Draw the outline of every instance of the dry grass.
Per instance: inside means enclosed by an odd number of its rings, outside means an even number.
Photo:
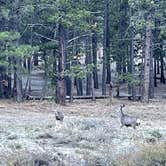
[[[106,98],[105,100],[98,100],[95,102],[87,101],[76,101],[72,104],[68,103],[65,107],[59,106],[54,103],[46,101],[42,102],[34,102],[32,101],[19,104],[11,101],[4,101],[0,103],[0,113],[0,161],[9,162],[10,160],[12,164],[8,163],[3,166],[14,166],[14,163],[20,161],[23,166],[30,162],[34,162],[38,159],[42,159],[42,156],[47,156],[45,160],[54,166],[60,162],[65,166],[90,166],[94,165],[109,166],[119,156],[125,156],[129,155],[132,160],[131,152],[139,152],[142,146],[156,145],[156,143],[165,142],[166,140],[166,102],[163,101],[159,102],[154,102],[147,104],[136,102],[131,102],[118,100],[114,100],[111,106]],[[135,130],[131,128],[120,128],[119,115],[119,105],[123,103],[127,106],[123,109],[126,113],[133,114],[139,117],[142,121],[141,125]],[[64,111],[65,117],[63,124],[55,121],[54,112],[56,110]],[[125,162],[125,158],[121,161]]]
[[[158,144],[147,146],[142,147],[140,151],[136,153],[133,154],[133,153],[126,156],[123,156],[119,157],[113,165],[116,166],[165,166],[166,164],[166,143],[162,143]]]

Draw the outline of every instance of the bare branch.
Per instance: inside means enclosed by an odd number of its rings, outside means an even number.
[[[36,32],[33,33],[38,36],[39,36],[48,40],[57,42],[57,40],[44,36]]]
[[[89,34],[77,36],[69,40],[68,39],[68,43],[69,43],[80,38],[93,35],[95,33],[91,33]]]

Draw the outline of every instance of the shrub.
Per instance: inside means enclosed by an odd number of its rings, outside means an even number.
[[[162,135],[159,130],[154,130],[150,132],[151,136],[155,138],[159,139],[163,136]]]

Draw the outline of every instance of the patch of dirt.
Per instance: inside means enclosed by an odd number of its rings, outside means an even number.
[[[114,99],[112,105],[109,104],[109,100],[105,99],[106,100],[98,100],[94,102],[87,100],[80,100],[69,103],[65,106],[59,106],[52,102],[45,101],[41,102],[35,102],[31,101],[19,104],[9,100],[1,101],[0,104],[0,161],[10,154],[23,151],[29,154],[38,154],[42,155],[46,153],[52,156],[48,159],[55,163],[52,158],[56,158],[59,154],[58,164],[60,162],[66,165],[92,165],[88,163],[100,162],[100,164],[111,163],[118,155],[125,154],[139,150],[142,145],[155,144],[159,142],[166,142],[166,103],[164,100],[159,102],[152,102],[148,104],[137,102],[130,102],[123,100],[118,100]],[[120,104],[125,104],[124,112],[128,114],[135,115],[141,119],[141,125],[134,130],[133,128],[120,127]],[[62,111],[65,116],[63,124],[57,121],[56,122],[54,112],[57,110]]]

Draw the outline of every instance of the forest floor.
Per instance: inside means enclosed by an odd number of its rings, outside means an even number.
[[[39,166],[42,162],[53,166],[74,166],[109,165],[120,156],[139,151],[139,150],[145,146],[157,144],[161,142],[166,143],[166,100],[151,102],[147,104],[138,102],[134,102],[123,100],[116,100],[115,98],[110,106],[108,99],[94,101],[86,100],[79,100],[69,103],[65,106],[60,106],[48,101],[39,102],[35,101],[30,101],[19,104],[8,100],[0,101],[0,165],[5,166],[34,165]],[[135,129],[126,127],[120,128],[120,113],[119,108],[122,103],[126,105],[123,112],[137,116],[141,119],[141,125]],[[55,112],[57,110],[63,111],[65,117],[63,123],[55,120]]]

